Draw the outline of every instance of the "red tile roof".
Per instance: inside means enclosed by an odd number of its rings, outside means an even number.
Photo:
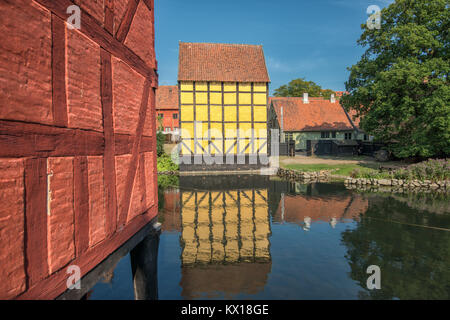
[[[344,95],[342,94],[348,94],[348,92],[346,91],[335,91],[337,97],[340,97]]]
[[[156,109],[177,109],[179,108],[178,99],[178,87],[176,86],[159,86],[157,90],[156,91]]]
[[[179,59],[178,80],[183,81],[212,81],[235,82],[270,82],[265,62],[263,50],[261,45],[222,44],[204,43],[187,43],[179,42]]]
[[[348,115],[338,101],[334,103],[325,99],[309,98],[309,103],[303,103],[303,98],[297,97],[271,97],[270,102],[273,106],[279,122],[281,118],[281,107],[283,107],[283,131],[320,131],[327,130],[331,131],[344,130],[354,130],[360,121],[351,121],[351,115]]]

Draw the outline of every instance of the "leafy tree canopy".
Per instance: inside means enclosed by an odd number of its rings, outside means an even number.
[[[336,93],[332,90],[328,89],[322,89],[320,85],[317,84],[312,81],[307,81],[303,78],[299,78],[291,81],[287,85],[283,85],[274,91],[274,96],[279,97],[302,97],[303,93],[307,93],[311,97],[323,97],[328,99],[332,96],[330,95]]]
[[[424,157],[441,156],[450,154],[450,85],[449,81],[450,63],[450,19],[449,0],[398,0],[381,11],[381,28],[368,28],[366,24],[361,26],[363,32],[357,44],[367,48],[358,63],[349,68],[350,74],[349,79],[346,83],[346,88],[349,93],[341,99],[341,104],[348,110],[354,110],[361,119],[360,125],[368,133],[388,144],[388,148],[398,157],[406,157],[419,156]]]

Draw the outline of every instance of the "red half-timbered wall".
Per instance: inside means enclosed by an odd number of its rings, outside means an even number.
[[[54,298],[66,289],[67,269],[68,265],[78,265],[83,276],[157,215],[157,197],[155,123],[155,90],[157,86],[157,65],[154,48],[154,0],[15,0],[0,2],[0,240],[0,299]],[[67,8],[75,4],[81,8],[81,29],[68,29],[66,21],[70,14],[66,13]]]

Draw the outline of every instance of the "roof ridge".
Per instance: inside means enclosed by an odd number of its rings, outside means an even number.
[[[211,42],[185,42],[179,41],[179,44],[190,44],[209,45],[217,45],[236,46],[241,46],[258,47],[262,47],[262,44],[245,44],[231,43],[227,43],[215,42],[217,43]]]

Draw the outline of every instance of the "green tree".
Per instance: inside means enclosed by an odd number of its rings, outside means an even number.
[[[398,157],[407,157],[418,156],[425,157],[450,155],[450,95],[449,76],[450,68],[449,39],[450,19],[449,0],[398,0],[381,11],[381,28],[368,28],[366,24],[361,26],[363,32],[357,44],[367,48],[358,63],[349,68],[350,75],[345,87],[350,94],[342,96],[341,103],[347,110],[355,110],[357,115],[361,120],[360,125],[368,133],[388,144],[388,148]]]
[[[328,100],[335,91],[328,89],[322,89],[320,85],[317,84],[312,81],[307,81],[303,78],[298,78],[300,79],[295,79],[291,81],[287,85],[283,85],[274,91],[274,96],[279,97],[302,97],[303,93],[307,93],[311,97],[323,97]]]

